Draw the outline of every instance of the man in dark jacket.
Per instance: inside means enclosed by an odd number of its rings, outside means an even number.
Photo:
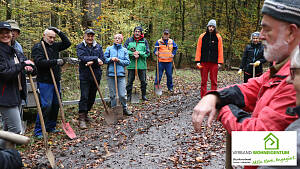
[[[134,28],[134,33],[133,37],[128,38],[124,44],[124,46],[128,51],[129,56],[130,60],[130,64],[127,66],[128,72],[128,81],[126,87],[128,99],[126,100],[130,101],[131,100],[132,88],[135,78],[136,60],[137,62],[137,68],[138,74],[141,84],[142,100],[147,101],[146,94],[147,83],[146,81],[147,75],[146,77],[147,65],[147,58],[150,54],[149,46],[148,41],[144,38],[143,29],[142,27],[138,26]]]
[[[63,59],[59,59],[59,52],[64,50],[71,46],[71,43],[64,33],[58,29],[54,27],[50,27],[45,30],[41,41],[33,46],[32,51],[32,56],[37,67],[37,83],[40,94],[41,106],[46,127],[47,132],[57,132],[56,128],[55,130],[59,106],[58,101],[54,87],[52,78],[50,72],[50,68],[52,68],[55,78],[59,92],[60,92],[61,67],[64,63]],[[34,133],[38,138],[42,138],[42,133],[41,126],[38,115],[37,115]],[[44,42],[46,49],[48,54],[49,60],[46,59],[45,53],[42,46],[42,42]],[[62,41],[60,42],[55,42],[56,34],[58,34]]]
[[[2,116],[3,122],[3,128],[4,130],[19,134],[21,131],[21,121],[19,109],[19,105],[21,104],[21,99],[26,99],[26,86],[25,71],[29,72],[33,72],[33,62],[27,59],[22,53],[15,49],[11,46],[12,34],[12,30],[10,25],[6,22],[0,22],[0,112]],[[5,142],[4,140],[0,139],[0,147],[2,147]]]
[[[222,38],[218,32],[217,34],[216,27],[216,21],[212,19],[208,22],[206,32],[201,34],[199,37],[196,52],[195,60],[197,64],[197,67],[201,67],[200,72],[201,70],[201,98],[205,95],[207,91],[207,87],[208,73],[210,73],[211,86],[211,90],[216,90],[217,88],[217,79],[218,69],[220,68],[224,61],[223,60],[223,47]]]
[[[253,76],[253,66],[255,67],[255,77],[259,77],[263,72],[263,68],[262,64],[266,62],[266,61],[263,55],[263,46],[259,41],[259,32],[255,32],[251,34],[251,44],[248,44],[245,49],[244,52],[242,59],[242,62],[239,69],[238,74],[241,75],[243,70],[244,72],[244,83],[247,83],[249,78],[252,78]],[[250,63],[253,63],[254,65],[250,65]]]
[[[80,60],[79,67],[79,73],[80,85],[81,95],[79,103],[79,126],[83,129],[87,128],[86,122],[89,122],[88,113],[91,109],[94,103],[97,90],[97,87],[90,71],[89,66],[93,66],[92,67],[99,85],[101,80],[102,72],[101,65],[103,65],[104,58],[103,55],[103,50],[101,45],[97,43],[94,39],[95,33],[92,29],[86,29],[83,42],[77,45],[77,55]]]

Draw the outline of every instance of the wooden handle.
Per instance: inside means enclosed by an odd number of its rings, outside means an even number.
[[[52,68],[50,68],[50,71],[51,75],[55,90],[59,104],[60,110],[62,117],[62,123],[65,123],[65,118],[62,104],[59,92],[58,93],[58,89],[55,79],[54,74]],[[43,41],[41,41],[41,43],[45,53],[46,59],[49,60],[49,59],[45,46]]]
[[[99,87],[99,85],[96,78],[93,70],[90,64],[89,67],[89,68],[92,75],[95,83],[97,87],[97,89],[99,93],[101,100],[104,106],[105,111],[108,115],[108,109],[103,97],[103,96]]]
[[[159,85],[159,47],[155,46],[157,49],[158,54],[157,55],[157,85]]]
[[[34,83],[32,79],[32,76],[33,75],[29,74],[29,79],[31,86],[34,96],[34,97],[37,107],[38,112],[41,125],[43,137],[44,139],[44,143],[47,150],[48,148],[48,143],[47,139],[48,140],[45,127],[43,116],[39,100]]]
[[[137,63],[138,61],[136,57],[135,59],[135,76],[137,77],[138,74],[137,69]]]
[[[115,79],[115,83],[116,95],[116,99],[119,99],[118,94],[118,90],[117,77],[116,67],[116,63],[114,61],[114,69]],[[118,100],[117,103],[118,105]]]
[[[4,139],[13,143],[20,144],[25,144],[29,143],[30,139],[31,138],[21,135],[6,131],[0,131],[0,138]]]

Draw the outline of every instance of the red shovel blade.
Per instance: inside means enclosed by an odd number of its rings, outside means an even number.
[[[69,123],[62,123],[62,127],[63,129],[70,139],[72,139],[76,138],[76,134],[75,133],[71,127]]]

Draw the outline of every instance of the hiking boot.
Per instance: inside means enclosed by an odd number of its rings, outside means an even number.
[[[132,114],[132,112],[127,109],[124,109],[123,111],[123,115],[124,114],[128,116],[131,116]]]
[[[82,120],[80,120],[79,123],[79,127],[82,129],[87,129],[86,122]]]
[[[92,122],[91,121],[91,120],[88,115],[88,113],[85,113],[85,117],[84,118],[86,123]]]

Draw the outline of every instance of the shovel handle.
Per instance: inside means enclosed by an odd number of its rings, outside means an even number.
[[[41,125],[43,137],[44,139],[44,143],[47,150],[48,148],[48,140],[46,132],[45,125],[42,112],[39,100],[34,83],[32,79],[32,75],[30,74],[29,75],[28,74],[30,83],[34,96],[34,97],[37,107],[38,112]]]
[[[117,77],[116,66],[116,62],[114,62],[114,68],[115,80],[115,84],[116,94],[116,98],[119,99],[118,92],[118,88]],[[118,101],[117,102],[118,104]]]
[[[253,73],[252,71],[253,75],[253,79],[255,76],[255,68],[254,64],[256,63],[251,63],[249,64],[253,66]]]
[[[135,74],[136,78],[138,74],[137,67],[137,63],[138,61],[136,57],[135,59]]]
[[[57,97],[59,104],[60,110],[62,117],[62,122],[65,123],[65,118],[62,104],[59,92],[58,93],[58,89],[55,79],[54,74],[52,68],[50,68],[50,72],[54,86]],[[49,58],[46,50],[45,45],[43,41],[41,41],[42,46],[44,50],[45,55],[47,60],[49,60]]]
[[[99,85],[96,78],[93,70],[90,64],[89,66],[88,66],[92,75],[98,91],[102,102],[104,106],[105,111],[108,115],[108,111],[107,106],[104,100],[103,96],[99,87]]]
[[[156,48],[158,53],[157,56],[157,85],[159,85],[159,46],[155,46],[155,48]]]
[[[173,59],[172,62],[175,74],[176,76],[176,69],[175,64]]]

